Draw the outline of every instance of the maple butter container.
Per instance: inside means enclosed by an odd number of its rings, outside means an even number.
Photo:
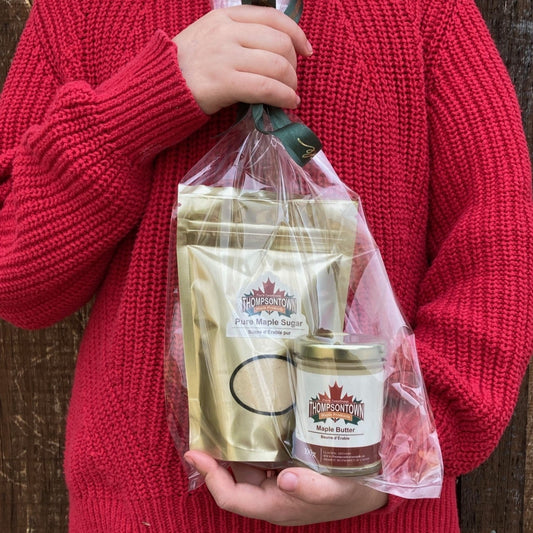
[[[377,339],[345,334],[333,334],[326,336],[308,336],[298,339],[294,345],[293,359],[296,366],[295,389],[295,425],[292,454],[293,458],[320,473],[341,476],[351,476],[366,475],[378,472],[381,467],[379,452],[382,434],[385,345]]]

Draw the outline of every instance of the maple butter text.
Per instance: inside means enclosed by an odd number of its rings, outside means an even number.
[[[333,427],[327,426],[317,425],[315,430],[327,433],[354,433],[359,430],[353,427]]]

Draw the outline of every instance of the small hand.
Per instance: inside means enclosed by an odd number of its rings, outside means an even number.
[[[283,470],[275,477],[268,472],[243,464],[232,464],[233,476],[214,459],[205,453],[190,450],[184,457],[204,476],[207,486],[218,506],[228,511],[247,517],[264,520],[278,525],[291,526],[302,525],[337,520],[359,515],[379,508],[387,504],[387,495],[362,485],[355,478],[323,476],[307,468],[290,468]]]
[[[307,56],[313,53],[303,31],[293,20],[278,10],[271,8],[245,5],[213,10],[186,28],[173,39],[178,48],[178,61],[183,75],[196,101],[205,113],[212,114],[223,108],[238,102],[268,104],[284,108],[296,108],[300,101],[296,93],[297,81],[296,72],[297,54]]]

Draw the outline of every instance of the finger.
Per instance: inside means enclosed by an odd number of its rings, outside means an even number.
[[[205,483],[214,482],[227,487],[235,485],[233,478],[227,469],[219,464],[218,461],[206,453],[195,450],[190,450],[185,453],[184,458],[188,463],[198,470],[198,471],[205,479]]]
[[[238,41],[241,46],[245,48],[263,50],[269,51],[275,54],[285,57],[296,70],[297,62],[296,52],[290,36],[282,32],[261,24],[246,24],[238,23]]]
[[[251,73],[276,80],[287,86],[295,91],[297,87],[297,74],[293,67],[284,57],[270,52],[259,50],[248,50],[246,54],[241,54],[235,61],[234,69],[244,73]]]
[[[363,486],[353,478],[332,477],[319,474],[309,469],[301,468],[292,468],[283,470],[278,476],[277,479],[278,488],[291,496],[309,504],[322,505],[338,505],[348,498],[353,498],[355,492],[361,489]]]
[[[263,469],[258,468],[242,463],[234,463],[231,465],[231,469],[236,482],[239,483],[248,483],[253,485],[260,486],[267,478],[267,472]]]
[[[297,53],[304,56],[308,56],[312,54],[312,48],[303,31],[299,25],[289,17],[278,10],[273,8],[245,5],[247,6],[236,6],[228,8],[227,12],[231,19],[237,22],[255,23],[266,25],[288,35],[291,39]]]
[[[216,460],[207,454],[197,451],[188,451],[184,456],[185,460],[197,469],[199,473],[203,476],[207,487],[218,506],[232,512],[234,494],[239,491],[239,486],[248,486],[244,484],[242,485],[237,484],[226,468],[220,466]]]
[[[263,103],[282,108],[293,109],[297,108],[300,102],[300,98],[292,88],[281,82],[272,78],[266,77],[253,73],[237,72],[232,81],[232,89],[231,93],[234,97],[236,102],[242,102],[250,104],[259,103]]]

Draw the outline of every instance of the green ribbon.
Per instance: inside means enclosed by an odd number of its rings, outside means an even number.
[[[262,133],[273,135],[279,139],[289,154],[300,166],[304,166],[322,147],[320,141],[310,128],[301,123],[291,121],[284,111],[277,107],[260,104],[254,104],[251,106],[252,114],[256,129]],[[264,120],[265,114],[269,118],[272,128],[271,130],[265,129]]]
[[[263,104],[251,104],[252,116],[257,130],[264,134],[270,134],[279,139],[289,154],[300,166],[304,166],[322,147],[320,140],[308,127],[301,123],[291,121],[284,111],[280,108]],[[291,0],[284,13],[299,23],[303,9],[303,0]],[[276,8],[276,0],[241,0],[242,4],[263,6]],[[264,116],[268,116],[272,129],[265,129]]]

